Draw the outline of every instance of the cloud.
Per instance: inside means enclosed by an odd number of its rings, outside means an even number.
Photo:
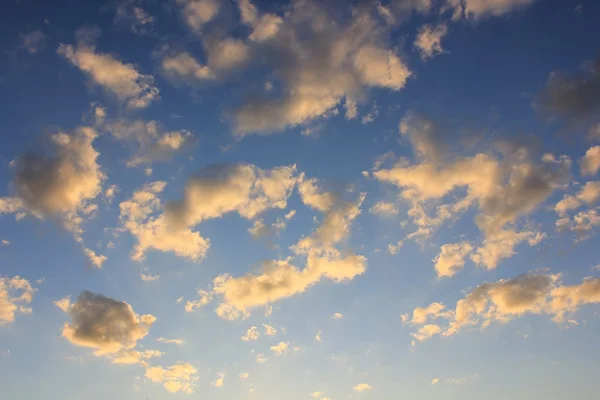
[[[131,120],[123,119],[116,119],[116,120],[105,122],[99,125],[103,130],[108,132],[114,137],[119,140],[137,143],[137,148],[136,152],[127,162],[127,166],[132,167],[144,164],[148,164],[159,161],[167,161],[172,159],[176,154],[180,153],[189,148],[195,143],[195,137],[189,132],[184,130],[176,131],[168,131],[163,125],[156,121]]]
[[[512,12],[520,10],[534,3],[535,0],[496,0],[492,1],[486,0],[447,0],[447,7],[454,10],[454,19],[458,18],[463,15],[465,18],[480,19],[490,17],[497,17]]]
[[[314,339],[318,342],[322,342],[322,332],[320,329],[316,334]]]
[[[597,202],[600,198],[600,181],[592,181],[586,183],[578,193],[574,195],[564,195],[562,200],[561,200],[555,205],[554,209],[559,216],[564,216],[567,212],[578,208],[585,204],[591,205]]]
[[[139,274],[142,281],[147,282],[153,282],[159,280],[160,276],[161,275],[154,275],[146,274],[142,272],[139,273],[141,274]]]
[[[268,358],[263,355],[265,354],[257,354],[256,357],[256,362],[261,364],[267,362],[268,360]]]
[[[177,4],[181,7],[184,19],[187,25],[192,31],[201,32],[204,26],[218,15],[221,3],[219,0],[177,0]]]
[[[82,39],[82,33],[80,29],[78,42],[76,46],[65,44],[59,46],[57,53],[62,56],[87,75],[93,85],[99,86],[107,92],[113,95],[129,109],[141,109],[146,108],[154,101],[159,100],[159,90],[154,84],[153,76],[139,73],[134,65],[122,62],[109,54],[96,52],[95,48],[88,39]]]
[[[580,168],[583,175],[596,175],[600,169],[600,146],[593,146],[588,149],[583,157],[579,161]]]
[[[124,364],[128,365],[139,364],[145,367],[149,366],[146,360],[151,358],[164,356],[162,355],[166,354],[156,350],[145,350],[141,351],[131,350],[121,350],[113,355],[112,356],[112,364]]]
[[[447,35],[448,31],[447,25],[441,24],[434,26],[426,24],[419,29],[414,45],[419,51],[423,60],[426,60],[444,52],[441,43],[442,39]]]
[[[183,362],[179,362],[176,364],[165,368],[158,366],[154,366],[146,369],[145,377],[155,383],[161,383],[166,390],[172,393],[182,392],[180,393],[190,394],[194,392],[196,387],[195,383],[198,379],[197,374],[196,376],[197,370],[191,364]]]
[[[259,57],[269,75],[280,90],[267,93],[263,92],[252,94],[236,109],[231,112],[236,136],[242,137],[248,134],[268,134],[324,117],[346,99],[348,105],[362,97],[369,88],[380,87],[396,91],[402,89],[411,73],[401,58],[387,46],[386,39],[388,32],[366,8],[357,8],[348,21],[337,20],[326,8],[313,1],[292,2],[289,11],[282,17],[269,14],[260,15],[259,11],[247,0],[240,3],[244,22],[254,28],[249,38],[253,45],[254,58]]]
[[[16,313],[30,313],[33,311],[27,305],[31,303],[33,296],[36,291],[27,280],[19,276],[15,276],[11,278],[5,277],[0,277],[0,325],[8,324],[14,321]]]
[[[98,356],[117,353],[122,350],[129,350],[136,346],[137,341],[145,337],[156,318],[149,314],[138,316],[130,305],[122,301],[118,301],[102,295],[84,291],[78,296],[77,301],[73,303],[67,308],[67,312],[71,316],[72,322],[63,324],[62,336],[75,345],[95,349],[94,354]],[[60,305],[66,307],[64,303]]]
[[[267,324],[263,324],[264,329],[265,331],[265,335],[270,336],[274,336],[277,334],[277,330],[272,326]]]
[[[582,123],[597,117],[600,110],[600,59],[596,59],[587,63],[579,72],[567,74],[557,71],[551,73],[544,89],[538,96],[534,104],[538,108],[543,112],[562,119],[572,124]]]
[[[459,242],[455,243],[442,245],[439,253],[434,260],[435,263],[434,268],[436,271],[438,278],[445,277],[450,277],[456,274],[460,269],[464,268],[465,258],[473,249],[472,245],[468,242]]]
[[[184,344],[184,340],[180,339],[169,339],[162,337],[158,338],[157,337],[157,341],[162,343],[169,344],[174,344],[178,346],[180,346]]]
[[[97,162],[99,154],[92,145],[98,133],[90,127],[79,127],[72,133],[59,132],[51,136],[51,144],[55,150],[52,155],[44,156],[29,153],[16,159],[14,166],[15,172],[14,185],[17,197],[0,198],[0,213],[26,213],[41,219],[52,217],[58,218],[66,229],[73,233],[76,239],[81,243],[82,225],[85,217],[91,215],[98,207],[91,202],[101,193],[102,183],[106,178]]]
[[[103,264],[107,259],[107,257],[103,255],[96,254],[93,250],[86,248],[84,248],[84,252],[85,254],[88,258],[93,266],[97,268],[101,268]]]
[[[239,378],[242,380],[247,380],[249,377],[249,373],[247,372],[243,372],[239,374]]]
[[[276,345],[270,347],[271,351],[277,356],[280,356],[285,354],[288,352],[289,342],[285,342],[281,341]]]
[[[197,309],[209,303],[213,298],[213,293],[200,289],[197,292],[199,296],[198,300],[191,301],[187,301],[185,305],[185,312],[192,312]]]
[[[21,42],[20,47],[24,49],[31,54],[36,54],[43,50],[46,46],[46,35],[42,31],[38,30],[33,31],[25,34],[20,34],[20,38]]]
[[[256,326],[252,326],[246,331],[245,335],[240,338],[244,341],[254,341],[258,339],[260,335],[260,334],[257,327]]]
[[[338,312],[334,313],[331,317],[332,319],[337,320],[341,319],[343,318],[343,314]]]
[[[468,327],[474,327],[485,328],[494,322],[505,323],[525,314],[545,314],[551,316],[555,322],[564,322],[566,316],[575,312],[583,305],[600,302],[600,278],[585,278],[581,284],[571,286],[562,284],[560,274],[552,274],[536,271],[508,279],[504,279],[491,283],[485,283],[478,286],[457,302],[455,309],[446,311],[444,305],[440,303],[433,303],[425,309],[417,308],[413,313],[411,324],[419,327],[417,331],[410,334],[418,340],[426,340],[436,335],[451,336]],[[430,318],[447,320],[446,326],[425,324]],[[409,317],[403,317],[407,322]]]
[[[360,392],[367,391],[372,389],[372,386],[366,383],[360,383],[353,387],[354,392],[355,391]]]
[[[499,260],[513,254],[512,248],[518,243],[527,240],[531,245],[538,244],[540,237],[536,232],[518,232],[515,226],[520,217],[529,215],[557,189],[564,187],[569,178],[571,160],[565,156],[557,158],[550,154],[543,155],[539,161],[535,160],[527,149],[506,143],[496,143],[496,152],[478,153],[472,156],[463,156],[447,159],[450,153],[446,142],[438,138],[441,130],[429,120],[410,114],[400,124],[401,133],[408,137],[418,161],[412,164],[402,159],[391,168],[374,170],[373,176],[380,181],[394,184],[400,188],[400,197],[412,205],[408,213],[417,229],[406,237],[420,240],[429,237],[437,227],[475,205],[480,211],[474,220],[484,236],[483,248],[478,253],[477,262],[489,268],[495,268]]]
[[[142,8],[135,5],[134,1],[129,0],[125,0],[117,4],[114,22],[115,25],[127,27],[132,32],[139,35],[145,35],[151,33],[155,20],[156,19]]]
[[[224,379],[225,375],[223,373],[219,373],[221,374],[218,374],[218,378],[215,381],[211,382],[211,386],[218,388],[223,387],[224,383]]]
[[[395,204],[390,202],[380,201],[373,206],[369,209],[369,212],[373,214],[382,215],[394,215],[398,214],[398,210]]]

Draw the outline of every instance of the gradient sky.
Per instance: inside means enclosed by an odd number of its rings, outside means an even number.
[[[122,399],[479,399],[596,399],[599,390],[600,272],[597,231],[600,226],[600,4],[593,0],[364,0],[360,1],[144,0],[75,1],[7,0],[0,7],[0,386],[3,399],[89,400]]]

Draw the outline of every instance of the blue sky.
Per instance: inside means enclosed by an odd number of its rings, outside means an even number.
[[[85,2],[4,1],[0,15],[0,183],[0,381],[8,399],[159,399],[182,398],[231,399],[480,399],[529,398],[533,399],[594,398],[599,388],[597,376],[600,288],[597,229],[600,225],[600,63],[598,52],[600,5],[590,0],[415,0],[365,1],[136,0]]]

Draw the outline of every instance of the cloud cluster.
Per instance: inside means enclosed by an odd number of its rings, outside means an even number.
[[[301,269],[295,266],[290,258],[265,262],[259,274],[250,274],[238,277],[233,277],[227,274],[221,275],[214,279],[214,292],[221,296],[222,305],[229,309],[246,311],[248,309],[268,304],[303,292],[324,278],[337,282],[348,281],[363,273],[366,267],[366,258],[360,255],[344,254],[335,247],[349,237],[351,224],[360,213],[360,207],[364,199],[364,194],[360,194],[356,201],[330,200],[339,197],[322,193],[317,181],[309,180],[310,185],[305,185],[307,179],[302,176],[302,182],[298,185],[302,200],[309,206],[324,211],[324,218],[320,226],[309,236],[303,238],[291,248],[297,255],[306,258],[305,266]]]
[[[441,44],[442,38],[448,34],[448,27],[444,23],[436,26],[429,25],[425,25],[420,28],[414,43],[414,45],[420,53],[423,60],[430,59],[436,55],[444,52]]]
[[[101,295],[85,291],[80,294],[75,302],[71,304],[68,300],[63,300],[56,304],[70,315],[72,322],[63,324],[62,336],[75,345],[95,349],[94,354],[99,356],[106,355],[119,355],[120,351],[133,349],[139,340],[147,335],[151,326],[157,318],[149,314],[138,316],[129,304]],[[134,353],[120,353],[120,356],[134,357]],[[143,358],[145,354],[138,354]]]
[[[153,76],[142,74],[132,64],[124,63],[113,56],[109,54],[97,52],[93,43],[94,39],[99,35],[99,29],[90,28],[84,28],[77,32],[78,40],[76,46],[65,44],[60,45],[57,52],[87,75],[93,85],[99,86],[107,92],[113,95],[129,109],[142,109],[147,107],[153,102],[159,99],[159,89],[155,86]]]
[[[82,235],[84,231],[82,225],[97,209],[97,205],[92,202],[102,192],[102,184],[106,177],[97,161],[99,154],[92,145],[98,134],[92,127],[80,127],[71,133],[61,132],[51,135],[50,139],[54,152],[50,155],[25,154],[14,161],[15,176],[13,182],[16,193],[16,197],[0,198],[0,213],[15,213],[18,219],[27,214],[32,215],[40,219],[55,218],[69,231],[73,234],[76,240],[83,244]],[[106,258],[85,247],[85,253],[95,267],[100,267]]]
[[[463,17],[473,19],[480,19],[490,17],[496,17],[501,16],[510,12],[521,10],[535,2],[535,0],[458,0],[448,0],[445,7],[453,10],[454,20]]]
[[[436,335],[451,336],[469,327],[485,328],[494,322],[505,323],[524,314],[547,314],[556,322],[563,322],[567,314],[575,313],[582,305],[600,302],[600,278],[584,278],[582,283],[574,285],[563,285],[560,274],[551,274],[543,272],[531,272],[513,278],[500,280],[492,283],[482,283],[457,302],[454,310],[447,310],[443,303],[433,303],[425,308],[416,307],[411,316],[407,314],[403,315],[403,320],[419,329],[411,334],[418,341],[426,340]],[[438,318],[447,322],[443,325],[437,322]]]
[[[227,213],[236,212],[245,219],[253,219],[266,210],[271,208],[284,209],[287,205],[287,200],[296,182],[296,166],[277,167],[270,170],[264,170],[252,165],[214,165],[202,169],[187,181],[183,199],[170,202],[163,206],[157,195],[165,189],[166,183],[159,181],[146,185],[134,193],[132,198],[120,204],[122,225],[138,240],[132,258],[140,261],[148,249],[153,249],[168,252],[195,260],[203,259],[211,242],[190,229],[205,220],[218,218]]]
[[[31,285],[29,281],[19,276],[15,276],[11,278],[5,277],[0,277],[0,325],[10,323],[14,321],[16,313],[31,313],[32,309],[28,305],[32,300],[36,290]]]
[[[400,196],[412,206],[408,213],[417,229],[406,238],[422,239],[430,236],[437,227],[475,205],[479,211],[475,221],[484,236],[482,246],[476,249],[474,261],[488,268],[495,268],[500,260],[514,254],[514,246],[526,240],[531,246],[539,243],[543,236],[530,230],[518,231],[516,225],[519,218],[530,214],[557,189],[565,185],[569,177],[571,161],[566,155],[557,158],[547,153],[537,162],[526,148],[504,143],[496,143],[496,152],[478,153],[472,156],[460,156],[449,159],[450,147],[442,137],[441,128],[426,118],[409,114],[400,123],[400,133],[408,139],[418,160],[412,164],[403,159],[391,168],[374,170],[373,176],[380,181],[394,184],[400,188]]]
[[[197,369],[188,363],[180,362],[166,368],[159,366],[154,366],[146,369],[145,376],[148,379],[153,382],[162,384],[165,389],[172,393],[182,392],[180,393],[190,394],[194,392],[196,386],[195,382],[199,379],[197,375]]]

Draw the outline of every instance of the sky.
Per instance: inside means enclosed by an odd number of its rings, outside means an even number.
[[[125,0],[77,1],[6,0],[0,13],[0,386],[5,399],[291,399],[553,399],[597,397],[600,320],[600,264],[597,231],[600,227],[600,4],[593,0],[290,0]]]

